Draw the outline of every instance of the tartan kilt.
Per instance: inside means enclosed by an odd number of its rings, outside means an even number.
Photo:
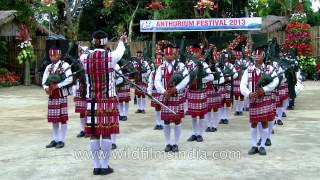
[[[93,136],[109,136],[112,134],[119,134],[119,113],[117,108],[118,102],[117,97],[110,97],[112,98],[107,98],[99,100],[96,100],[95,104],[95,108],[94,115],[92,115],[91,106],[91,99],[88,99],[87,108],[85,119],[86,121],[85,130],[84,130],[86,135],[87,134]],[[92,121],[92,116],[94,119],[94,124]]]
[[[243,97],[242,93],[241,95],[240,87],[241,79],[240,78],[236,78],[238,79],[234,80],[234,84],[233,93],[234,97],[238,98],[239,97]]]
[[[207,96],[208,107],[208,111],[212,110],[216,111],[217,110],[221,107],[221,96],[218,90],[217,93],[214,88],[213,84],[207,84],[206,92]]]
[[[121,103],[125,102],[126,103],[130,102],[131,100],[130,91],[130,87],[129,83],[125,83],[124,86],[122,86],[117,89],[117,93],[118,101]]]
[[[188,89],[187,97],[188,101],[188,109],[187,114],[194,117],[195,116],[203,117],[208,111],[208,104],[207,99],[206,88],[205,86],[203,90],[198,90]]]
[[[147,91],[147,84],[143,82],[137,82],[136,84],[142,88],[144,92],[141,91],[137,89],[135,89],[135,94],[136,96],[145,98],[145,93],[143,93]]]
[[[68,121],[68,110],[67,97],[61,97],[57,98],[49,97],[48,104],[48,122],[55,123],[59,122],[64,123]]]
[[[221,101],[223,107],[224,105],[225,104],[231,104],[233,100],[231,99],[234,97],[231,97],[231,84],[229,83],[225,85],[223,85],[219,88],[221,88]]]
[[[159,100],[160,98],[160,92],[159,94],[155,88],[152,90],[152,95],[155,99]],[[151,107],[157,108],[161,108],[161,105],[160,105],[153,100],[151,100]]]
[[[175,96],[167,98],[163,96],[160,96],[160,100],[163,104],[167,106],[175,112],[176,112],[176,115],[172,113],[168,110],[165,108],[161,108],[161,120],[173,122],[181,122],[181,121],[184,116],[184,102],[183,104],[184,93],[182,92],[178,92]]]
[[[288,84],[286,83],[282,84],[281,83],[279,90],[279,96],[281,103],[282,106],[282,101],[286,100],[289,96],[288,95],[289,91],[288,93]]]
[[[80,90],[78,90],[76,91],[75,102],[75,113],[85,113],[87,108],[87,102],[86,98],[80,98]]]
[[[275,117],[276,113],[274,109],[274,105],[272,101],[272,95],[265,95],[265,96],[257,98],[254,103],[250,97],[249,102],[250,100],[249,111],[250,123],[265,122],[269,121],[273,121]]]

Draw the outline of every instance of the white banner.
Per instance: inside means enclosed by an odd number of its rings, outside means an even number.
[[[140,20],[140,32],[168,32],[199,31],[218,31],[241,30],[261,30],[262,22],[262,17],[256,17],[254,18],[222,18],[200,19],[187,19],[165,20]]]

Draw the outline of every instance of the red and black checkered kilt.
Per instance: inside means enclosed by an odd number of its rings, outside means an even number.
[[[87,108],[87,102],[86,98],[81,98],[80,95],[80,90],[77,90],[76,93],[76,95],[74,99],[75,99],[75,113],[85,113]]]
[[[183,104],[184,93],[182,92],[180,92],[175,95],[175,96],[167,98],[163,96],[160,96],[160,101],[165,105],[177,113],[175,114],[174,114],[165,108],[161,108],[161,120],[173,122],[181,122],[181,121],[184,116],[184,102]]]
[[[117,93],[118,101],[121,103],[125,102],[126,103],[130,102],[131,100],[130,91],[130,87],[129,83],[125,83],[125,84],[117,89]]]
[[[113,97],[109,98],[106,98],[99,100],[96,101],[95,106],[95,110],[93,116],[92,115],[91,105],[91,101],[89,98],[88,101],[86,115],[85,120],[86,118],[85,134],[98,137],[103,136],[109,136],[112,134],[119,134],[119,113],[117,108],[118,102],[118,101],[117,97]],[[92,116],[94,120],[94,125],[92,122]]]
[[[55,123],[59,122],[64,123],[68,121],[68,110],[67,97],[58,97],[52,98],[54,97],[49,97],[48,104],[48,122]]]
[[[141,91],[137,89],[135,89],[135,94],[138,98],[139,97],[145,98],[145,93],[143,93],[147,91],[147,84],[143,82],[137,82],[136,84],[143,89],[144,92]]]
[[[279,96],[281,103],[282,106],[282,102],[287,99],[289,98],[288,91],[288,84],[286,83],[284,83],[280,85],[279,90]]]
[[[208,111],[212,111],[210,110],[217,111],[221,106],[221,96],[218,90],[217,93],[214,88],[214,85],[210,83],[208,84],[207,85],[206,91],[207,97],[208,107]]]
[[[201,90],[198,90],[192,87],[189,87],[187,95],[188,103],[188,109],[187,114],[193,117],[197,117],[198,116],[202,118],[208,111],[208,105],[206,89],[206,85],[203,86],[205,87]]]
[[[275,117],[276,113],[274,109],[274,105],[272,101],[272,96],[270,95],[266,95],[262,97],[257,98],[254,102],[251,98],[249,101],[250,101],[249,110],[250,119],[250,123],[265,122],[269,121],[273,121]]]
[[[228,83],[224,85],[223,85],[219,88],[221,88],[221,99],[222,97],[221,102],[223,107],[224,105],[225,104],[232,104],[233,99],[232,101],[233,96],[232,98],[231,95],[231,85],[232,84]]]
[[[233,93],[234,96],[237,100],[240,96],[243,100],[244,96],[241,94],[240,87],[241,80],[242,79],[238,78],[234,80],[234,84]]]
[[[160,95],[154,87],[152,91],[152,95],[155,99],[159,100],[160,99]],[[161,108],[161,105],[160,105],[153,100],[151,100],[151,107],[158,108],[158,109]]]

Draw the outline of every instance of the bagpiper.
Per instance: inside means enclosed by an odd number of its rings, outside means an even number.
[[[117,86],[117,93],[119,104],[119,111],[120,115],[119,120],[123,121],[127,121],[128,120],[129,102],[131,101],[130,86],[129,82],[124,80],[124,82]],[[125,45],[126,49],[121,61],[121,71],[125,77],[129,78],[132,73],[132,69],[130,69],[132,64],[130,60],[131,58],[130,48],[127,42]]]
[[[175,114],[165,108],[161,108],[161,118],[164,122],[164,127],[165,143],[166,145],[165,152],[173,151],[171,152],[178,152],[179,150],[178,145],[180,137],[181,131],[181,121],[184,116],[183,97],[184,99],[184,90],[188,83],[189,79],[188,71],[183,63],[180,63],[177,59],[178,49],[171,46],[163,48],[164,57],[165,61],[159,66],[156,72],[155,81],[155,85],[157,92],[161,94],[160,99],[162,103],[172,109],[175,113]],[[174,141],[175,142],[171,143],[170,138],[170,134],[171,130],[170,123],[175,123],[174,132]]]
[[[224,74],[225,82],[220,88],[221,88],[222,100],[222,108],[220,108],[220,113],[221,119],[220,124],[228,124],[231,111],[231,107],[233,99],[232,95],[233,93],[233,85],[234,81],[238,76],[238,74],[234,66],[230,61],[231,61],[231,55],[227,52],[222,54],[222,58],[224,59],[224,62],[220,62],[220,68]]]
[[[204,62],[203,51],[198,44],[192,46],[192,56],[189,61],[187,65],[188,70],[192,73],[191,83],[188,88],[187,95],[188,109],[187,114],[192,117],[192,128],[193,134],[189,137],[187,141],[191,142],[192,141],[202,142],[203,138],[202,134],[204,130],[205,126],[205,116],[208,111],[208,103],[207,96],[206,85],[214,80],[214,77],[211,71],[206,62]],[[198,119],[196,119],[199,118],[199,122]]]
[[[137,72],[135,74],[135,83],[142,88],[143,91],[139,90],[140,89],[135,89],[135,95],[137,99],[138,111],[137,109],[136,113],[145,113],[146,98],[144,92],[148,91],[147,90],[147,82],[149,75],[151,71],[150,67],[148,63],[144,58],[142,52],[143,51],[137,51],[135,61],[133,62],[134,68],[135,68]]]
[[[88,82],[88,91],[87,95],[88,101],[86,115],[86,120],[85,133],[90,135],[90,150],[93,156],[94,167],[93,171],[93,175],[106,175],[112,173],[113,169],[109,165],[109,159],[112,149],[112,141],[110,140],[111,134],[119,134],[119,113],[117,108],[118,102],[116,94],[115,76],[116,72],[114,69],[116,65],[123,55],[125,50],[124,42],[126,42],[126,34],[122,35],[115,51],[110,51],[107,44],[108,40],[107,34],[103,31],[99,30],[94,33],[92,42],[95,48],[87,57],[85,60],[84,66]],[[99,155],[100,150],[104,153],[100,162]]]
[[[235,80],[234,78],[234,86],[233,91],[234,100],[235,116],[239,116],[243,115],[244,105],[244,96],[241,94],[240,89],[240,83],[242,75],[244,71],[248,66],[249,65],[246,59],[240,57],[242,55],[240,51],[236,51],[234,52],[235,58],[234,66],[238,74],[238,76]]]
[[[65,140],[67,129],[68,113],[68,109],[67,96],[71,94],[72,90],[72,85],[73,80],[72,76],[72,72],[69,64],[61,60],[60,61],[61,55],[61,49],[58,47],[49,49],[49,57],[52,63],[47,66],[44,72],[42,81],[42,85],[45,92],[49,95],[48,106],[48,122],[52,123],[53,129],[53,140],[45,148],[50,148],[54,147],[59,148],[63,148],[65,145]],[[59,124],[61,124],[60,133],[60,140],[59,137]],[[62,81],[58,82],[60,78]],[[64,81],[62,77],[65,77]]]
[[[159,100],[160,96],[160,93],[158,93],[155,87],[155,78],[156,72],[158,68],[162,63],[162,53],[160,52],[158,52],[154,55],[156,56],[154,62],[154,70],[152,70],[149,76],[148,82],[148,86],[147,90],[148,94],[150,94],[155,98]],[[163,126],[161,120],[161,105],[160,105],[156,102],[152,100],[151,103],[151,107],[154,107],[155,109],[155,120],[156,126],[155,124],[154,130],[162,130],[163,128]]]
[[[206,94],[207,92],[208,102],[208,112],[206,115],[207,123],[207,127],[206,132],[216,132],[218,127],[219,119],[219,110],[222,106],[221,101],[221,95],[218,87],[224,83],[224,77],[222,72],[218,66],[218,57],[219,55],[216,47],[213,47],[212,55],[209,62],[210,69],[214,76],[214,80],[211,82],[207,83]]]
[[[268,136],[269,131],[268,126],[268,122],[273,120],[275,116],[274,106],[273,105],[271,92],[274,90],[279,82],[277,75],[272,66],[264,64],[265,56],[263,48],[257,48],[253,53],[254,64],[248,67],[244,72],[241,80],[240,87],[241,92],[245,97],[249,97],[250,104],[249,109],[249,118],[251,126],[251,141],[252,147],[247,154],[252,155],[258,153],[261,155],[266,155],[265,143]],[[260,133],[261,139],[262,139],[260,147],[258,149],[257,142],[257,124],[260,122],[262,126]]]
[[[84,86],[86,82],[81,82],[79,78],[78,77],[75,86],[75,95],[74,99],[75,105],[75,113],[79,113],[80,115],[80,131],[77,137],[84,137],[86,136],[84,132],[85,122],[85,114],[87,106],[87,101],[85,97],[81,97],[81,93],[85,93],[83,92],[82,91]],[[79,60],[82,65],[83,63],[84,58],[80,58],[82,57],[86,57],[86,54],[90,53],[88,47],[80,47],[79,56],[80,57]]]

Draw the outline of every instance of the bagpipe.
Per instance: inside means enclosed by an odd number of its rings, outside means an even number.
[[[142,92],[147,96],[157,103],[171,112],[176,115],[176,112],[169,108],[169,107],[165,105],[157,99],[153,97],[153,96],[144,91],[143,88],[131,81],[126,77],[118,71],[116,69],[115,72],[118,76],[123,78],[126,81],[137,89]]]
[[[70,77],[73,77],[73,83],[70,84],[62,88],[70,89],[75,83],[78,78],[80,85],[80,96],[81,98],[85,98],[87,93],[87,89],[86,78],[85,72],[83,66],[79,60],[70,55],[69,54],[73,48],[77,47],[73,41],[72,43],[69,47],[67,52],[63,58],[61,58],[61,63],[66,62],[71,65],[63,71],[58,73],[50,74],[44,84],[48,86],[49,86],[49,94],[53,94],[54,88],[53,90],[54,85],[64,81],[66,79]],[[70,68],[72,72],[73,73],[68,76],[67,77],[65,73],[66,73]]]

